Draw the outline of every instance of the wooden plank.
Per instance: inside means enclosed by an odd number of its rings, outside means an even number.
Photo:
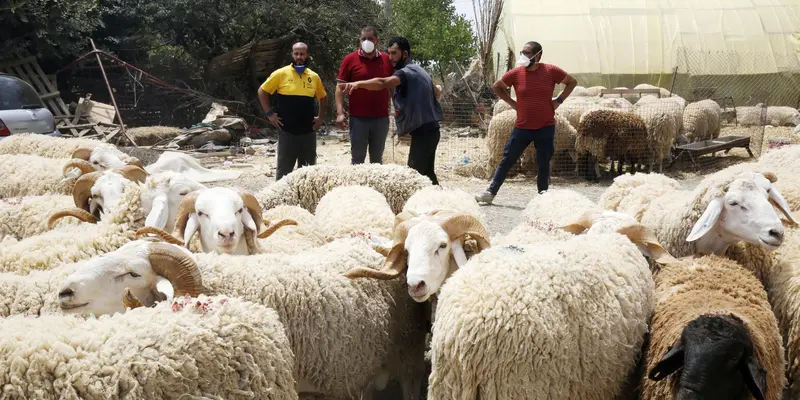
[[[42,101],[53,100],[57,97],[60,97],[60,92],[56,91],[57,92],[46,93],[39,96]]]
[[[98,124],[92,123],[84,123],[86,124],[68,125],[63,126],[63,128],[68,129],[82,129],[95,127]]]
[[[36,57],[31,55],[31,56],[26,57],[21,59],[15,60],[10,61],[0,62],[0,70],[14,66],[26,63],[36,62]]]
[[[114,107],[110,105],[89,100],[90,105],[87,109],[88,111],[87,118],[90,122],[97,123],[103,122],[104,123],[113,123],[116,113]]]
[[[46,78],[44,74],[38,76],[31,66],[30,62],[22,65],[22,69],[24,69],[26,73],[29,77],[35,84],[34,85],[37,89],[40,94],[56,92],[58,90],[52,90],[52,85],[50,85]]]

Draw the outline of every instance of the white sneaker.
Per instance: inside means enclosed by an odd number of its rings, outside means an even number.
[[[475,201],[480,203],[481,202],[489,204],[491,204],[495,196],[496,195],[494,195],[487,191],[475,196],[474,197]]]
[[[543,190],[541,191],[537,194],[542,195],[548,192],[547,191],[547,190]]]

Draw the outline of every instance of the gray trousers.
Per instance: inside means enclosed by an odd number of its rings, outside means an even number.
[[[368,148],[370,163],[382,163],[382,158],[389,129],[389,118],[385,117],[371,118],[351,117],[349,124],[349,134],[351,146],[351,160],[352,164],[361,164],[365,162]]]
[[[276,181],[281,179],[284,176],[292,172],[296,164],[300,167],[316,164],[316,133],[312,132],[305,134],[298,135],[289,133],[281,130],[279,134],[277,150],[277,162]]]

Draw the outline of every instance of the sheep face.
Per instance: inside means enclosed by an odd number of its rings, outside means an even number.
[[[344,275],[351,279],[365,277],[384,280],[395,279],[406,271],[409,295],[417,302],[424,302],[437,293],[441,286],[454,270],[464,266],[467,260],[463,246],[467,234],[478,243],[478,252],[490,247],[489,236],[481,222],[471,215],[450,210],[433,210],[416,216],[404,211],[396,217],[393,246],[389,249],[378,247],[378,251],[387,257],[384,266],[380,271],[359,266],[350,270]]]
[[[260,205],[251,194],[227,188],[211,188],[206,190],[193,192],[185,196],[179,208],[176,224],[176,231],[183,240],[187,247],[198,229],[204,252],[214,252],[239,255],[245,255],[258,252],[253,236],[257,233],[262,221]]]
[[[91,153],[88,159],[88,161],[96,171],[103,171],[111,169],[120,169],[127,165],[120,157],[120,153],[115,149],[100,147],[96,147]]]
[[[776,179],[774,174],[768,173],[745,172],[730,184],[724,196],[712,199],[702,215],[693,227],[686,241],[697,241],[696,252],[708,254],[723,254],[731,244],[742,241],[761,246],[768,250],[773,250],[782,244],[784,232],[783,225],[773,206],[777,206],[791,221],[795,222],[787,202],[780,193],[770,182]]]
[[[131,181],[124,177],[120,174],[112,171],[107,171],[96,180],[90,191],[91,195],[89,202],[89,210],[91,214],[96,215],[100,212],[107,213],[109,209],[118,204],[124,193],[124,189]]]
[[[126,295],[134,299],[137,305],[151,306],[157,302],[184,295],[196,296],[200,294],[201,283],[199,270],[196,265],[180,247],[162,243],[153,243],[145,241],[134,241],[123,246],[116,251],[88,260],[69,276],[58,291],[59,304],[63,312],[100,315],[121,312],[132,305],[123,301]],[[184,260],[179,263],[171,260]]]
[[[405,243],[405,248],[408,253],[407,283],[409,295],[417,302],[424,302],[433,294],[437,292],[446,279],[456,269],[466,264],[466,256],[459,240],[450,240],[449,235],[436,223],[429,221],[422,221],[410,228]]]
[[[755,355],[752,342],[746,328],[740,319],[732,315],[703,315],[692,321],[685,327],[679,339],[667,352],[648,374],[649,379],[658,381],[681,369],[676,386],[676,399],[691,400],[695,399],[718,400],[726,399],[743,400],[751,399],[751,394],[756,399],[761,400],[765,399],[766,383],[766,372],[761,366]]]
[[[145,226],[152,226],[170,232],[174,229],[175,221],[177,216],[178,208],[180,204],[187,194],[197,190],[205,189],[205,186],[187,177],[182,174],[169,171],[151,176],[147,183],[148,190],[144,193],[142,201],[143,207],[151,209],[145,221]]]

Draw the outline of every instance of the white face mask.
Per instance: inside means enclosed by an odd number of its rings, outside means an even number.
[[[370,53],[374,51],[375,47],[374,43],[368,40],[366,40],[361,42],[361,46],[362,50],[366,53]]]
[[[522,66],[527,68],[530,65],[531,61],[530,59],[523,54],[522,53],[518,59],[517,64],[517,65]]]

